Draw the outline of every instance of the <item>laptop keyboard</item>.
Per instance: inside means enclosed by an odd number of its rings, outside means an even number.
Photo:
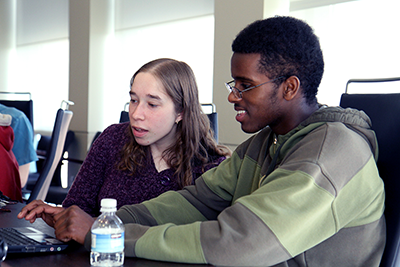
[[[0,238],[1,238],[6,241],[7,245],[11,245],[15,246],[22,245],[24,246],[29,245],[33,245],[40,244],[40,243],[34,240],[27,237],[16,230],[12,228],[0,228]]]

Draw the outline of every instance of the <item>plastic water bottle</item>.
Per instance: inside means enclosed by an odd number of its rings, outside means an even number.
[[[93,224],[91,228],[91,238],[92,242],[91,247],[90,263],[94,266],[122,266],[124,263],[124,237],[125,229],[122,222],[115,213],[117,203],[115,199],[106,198],[101,200],[101,214]]]

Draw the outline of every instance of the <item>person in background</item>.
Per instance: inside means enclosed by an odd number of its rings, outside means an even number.
[[[232,44],[231,73],[233,81],[226,84],[229,91],[228,100],[237,112],[236,119],[245,133],[256,133],[237,147],[232,156],[197,179],[195,185],[188,186],[177,192],[167,192],[155,198],[140,204],[123,206],[116,212],[125,225],[125,255],[155,260],[192,263],[208,263],[218,266],[306,266],[310,267],[333,266],[371,267],[379,265],[385,245],[384,186],[376,165],[377,143],[369,117],[362,111],[318,104],[316,96],[324,68],[323,54],[317,37],[310,26],[295,18],[278,16],[253,22],[239,33]],[[75,207],[62,211],[37,203],[23,207],[18,217],[33,221],[39,216],[55,228],[56,237],[65,241],[73,239],[90,248],[90,227],[95,219]]]
[[[193,71],[186,63],[170,59],[159,59],[150,62],[141,67],[133,76],[130,82],[129,122],[109,126],[95,141],[77,175],[63,203],[63,207],[76,205],[93,216],[99,216],[100,202],[102,198],[113,198],[117,200],[118,207],[128,204],[140,203],[169,190],[177,190],[191,184],[205,171],[216,166],[231,154],[228,148],[217,144],[213,137],[207,116],[202,113],[198,95],[198,90]]]
[[[12,118],[9,114],[0,114],[0,192],[9,198],[18,201],[22,202],[21,183],[18,169],[18,164],[16,159],[13,153],[12,149],[14,142],[14,134],[13,130],[11,126]]]
[[[13,107],[9,107],[2,104],[0,104],[0,113],[5,114],[11,115],[12,119],[11,127],[13,128],[15,138],[14,145],[12,150],[17,160],[19,167],[19,172],[21,181],[21,185],[23,188],[26,184],[28,179],[30,168],[30,164],[37,161],[38,159],[34,145],[34,132],[31,123],[26,115],[21,111]]]

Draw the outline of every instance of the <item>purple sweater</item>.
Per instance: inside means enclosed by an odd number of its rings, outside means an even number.
[[[118,170],[115,166],[116,162],[120,162],[121,157],[120,153],[125,143],[129,142],[130,137],[127,131],[129,123],[114,124],[108,127],[96,140],[93,144],[70,189],[63,203],[63,207],[68,207],[72,205],[76,205],[92,216],[99,216],[100,202],[102,198],[113,198],[117,200],[117,209],[124,205],[140,203],[155,197],[167,191],[179,189],[174,173],[174,169],[168,169],[158,172],[155,167],[153,160],[150,161],[149,165],[132,175],[128,170],[124,171]],[[215,155],[211,156],[213,164],[208,165],[205,169],[207,170],[220,164],[225,158],[224,156]],[[195,166],[193,174],[195,180],[202,174],[200,166]]]

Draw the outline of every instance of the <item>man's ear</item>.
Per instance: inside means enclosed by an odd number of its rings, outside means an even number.
[[[283,95],[284,99],[288,101],[293,99],[296,95],[301,93],[300,90],[300,81],[298,77],[296,76],[290,76],[282,85],[284,86],[283,93]]]

